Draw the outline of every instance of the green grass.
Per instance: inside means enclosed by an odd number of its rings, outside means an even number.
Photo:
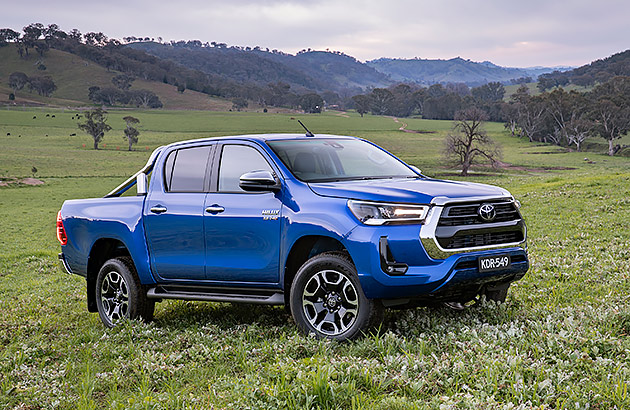
[[[84,279],[59,273],[56,260],[55,214],[65,199],[103,195],[146,162],[148,148],[187,138],[259,132],[301,132],[290,115],[152,111],[134,113],[142,122],[139,151],[124,152],[122,111],[111,111],[112,132],[105,136],[106,150],[93,151],[87,135],[68,136],[77,131],[70,111],[1,111],[0,116],[0,177],[24,177],[34,165],[45,185],[0,188],[0,408],[233,409],[253,408],[364,409],[630,409],[629,384],[630,281],[630,160],[591,153],[570,153],[551,146],[536,146],[505,134],[501,124],[488,124],[489,133],[503,145],[505,161],[521,167],[498,171],[479,168],[473,180],[505,186],[521,201],[528,228],[532,266],[527,276],[511,288],[506,304],[489,303],[463,312],[427,308],[388,312],[379,331],[356,342],[340,344],[303,337],[282,308],[176,301],[159,303],[153,324],[130,322],[113,330],[104,329],[96,314],[87,313]],[[325,115],[299,115],[313,131],[357,135],[373,140],[432,175],[454,173],[440,159],[441,142],[452,125],[449,121],[408,120],[409,128],[431,133],[415,134],[397,131],[400,124],[384,117]],[[568,170],[546,170],[542,167],[572,168]]]

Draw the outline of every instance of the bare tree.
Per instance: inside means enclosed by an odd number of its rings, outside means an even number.
[[[466,176],[469,170],[472,165],[481,161],[488,161],[495,167],[502,156],[500,148],[487,134],[484,128],[484,122],[489,116],[482,110],[474,107],[459,111],[455,115],[455,120],[454,133],[447,136],[445,143],[445,148],[444,153],[447,160],[453,161],[462,168],[462,175]]]

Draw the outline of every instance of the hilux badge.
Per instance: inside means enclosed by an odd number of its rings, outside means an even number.
[[[279,216],[280,211],[279,209],[275,210],[269,209],[266,209],[262,211],[263,220],[277,220]]]
[[[478,209],[478,213],[482,220],[487,221],[485,222],[490,222],[494,220],[496,216],[496,212],[495,207],[491,204],[489,204],[485,203],[487,204],[482,204]]]

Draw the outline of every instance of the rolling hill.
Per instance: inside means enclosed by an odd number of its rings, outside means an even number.
[[[280,52],[270,52],[259,49],[246,50],[235,47],[202,47],[196,43],[175,45],[152,42],[137,42],[126,46],[134,49],[143,51],[158,57],[176,62],[188,68],[198,70],[207,74],[219,76],[240,83],[253,83],[260,86],[280,81],[286,83],[298,92],[311,91],[339,91],[347,89],[359,92],[369,87],[382,87],[392,84],[387,76],[345,54],[320,51],[303,52],[293,55]]]
[[[41,57],[33,52],[27,59],[20,58],[12,44],[0,48],[0,101],[8,103],[8,94],[12,92],[8,85],[8,78],[10,74],[17,71],[22,72],[29,76],[51,76],[57,87],[56,91],[49,97],[40,96],[35,92],[30,92],[25,88],[17,92],[15,103],[32,105],[47,104],[66,106],[75,106],[92,105],[88,97],[88,90],[90,86],[112,87],[111,79],[119,73],[67,52],[55,49],[51,49]],[[211,97],[205,94],[189,90],[179,94],[176,87],[162,82],[137,79],[133,82],[131,89],[147,89],[158,95],[165,108],[174,109],[229,110],[233,104],[229,101],[224,99]],[[38,70],[39,63],[43,63],[45,70]]]
[[[576,86],[591,86],[597,83],[603,83],[615,76],[630,76],[630,50],[626,50],[603,59],[599,59],[594,61],[589,64],[564,72],[554,72],[542,75],[539,80],[545,89],[548,89],[557,86],[565,86],[568,84],[572,84]]]

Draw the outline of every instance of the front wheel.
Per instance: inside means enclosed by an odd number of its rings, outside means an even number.
[[[380,318],[382,308],[379,302],[367,298],[362,291],[355,268],[351,260],[346,254],[339,252],[326,252],[309,259],[298,271],[291,287],[290,300],[291,312],[298,327],[306,334],[314,334],[318,337],[340,340],[352,339],[358,337]]]
[[[155,304],[153,300],[148,300],[137,276],[134,265],[130,258],[118,257],[107,261],[100,270],[96,282],[96,299],[99,316],[104,325],[110,328],[114,326],[122,319],[133,319],[140,318],[146,321],[152,320]]]

